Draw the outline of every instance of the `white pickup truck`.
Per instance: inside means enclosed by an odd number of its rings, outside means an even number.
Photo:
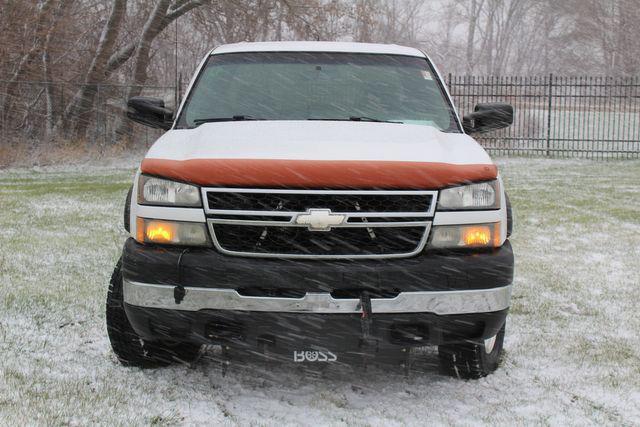
[[[421,50],[393,45],[317,42],[243,43],[221,46],[206,54],[175,114],[159,99],[137,97],[128,101],[128,117],[138,122],[168,131],[150,148],[136,175],[125,209],[125,227],[130,233],[110,283],[107,301],[107,328],[113,351],[124,365],[147,367],[195,359],[202,344],[217,344],[284,357],[294,363],[337,363],[373,356],[386,350],[436,345],[443,372],[463,378],[479,378],[498,368],[511,294],[514,259],[508,237],[511,230],[510,208],[498,170],[484,150],[469,134],[506,127],[513,122],[513,108],[506,104],[479,104],[471,114],[460,119],[438,70]]]

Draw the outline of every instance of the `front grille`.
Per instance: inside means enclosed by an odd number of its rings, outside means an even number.
[[[207,201],[206,211],[213,241],[217,248],[227,254],[251,256],[272,257],[344,258],[355,257],[375,258],[380,257],[409,256],[418,252],[424,247],[435,208],[436,191],[360,191],[338,190],[304,190],[226,189],[203,189],[203,198]],[[321,220],[328,215],[333,220],[339,216],[338,222],[322,228],[296,218],[303,214],[309,220],[309,214],[318,214]]]
[[[314,193],[291,193],[209,192],[207,198],[210,209],[220,210],[302,212],[310,208],[318,208],[329,209],[335,212],[424,212],[429,209],[433,196],[429,194],[416,194],[402,195],[386,194],[382,195],[366,194]]]

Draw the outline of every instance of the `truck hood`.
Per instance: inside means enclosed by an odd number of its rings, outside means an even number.
[[[194,129],[178,129],[167,132],[150,149],[141,166],[140,172],[205,186],[315,188],[435,189],[466,182],[488,180],[497,178],[497,169],[481,146],[467,135],[441,132],[432,127],[420,125],[362,122],[318,121],[237,121],[204,124]]]

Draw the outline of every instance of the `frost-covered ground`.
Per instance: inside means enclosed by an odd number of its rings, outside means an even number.
[[[499,162],[516,212],[516,232],[512,240],[518,260],[513,304],[507,330],[505,359],[497,373],[478,381],[458,381],[437,374],[435,352],[423,353],[408,380],[395,365],[383,365],[364,371],[358,367],[330,367],[321,374],[261,361],[233,364],[224,378],[217,362],[218,351],[212,348],[196,365],[144,371],[119,366],[110,350],[104,323],[104,300],[108,279],[125,236],[121,229],[123,201],[133,173],[132,163],[122,169],[86,167],[0,171],[0,425],[45,424],[49,425],[124,424],[334,424],[343,425],[466,424],[640,424],[640,162],[557,161],[516,159]]]

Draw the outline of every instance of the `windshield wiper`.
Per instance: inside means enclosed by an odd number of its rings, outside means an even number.
[[[400,124],[404,123],[400,121],[395,121],[379,119],[370,117],[362,116],[351,116],[347,118],[309,118],[306,120],[319,121],[360,121],[371,122],[388,123]]]
[[[388,123],[392,123],[401,124],[404,122],[398,121],[386,120],[369,117],[363,116],[350,116],[349,119],[351,121],[360,121],[373,122]]]
[[[248,115],[235,115],[231,117],[222,117],[202,118],[193,120],[196,127],[204,123],[216,122],[239,121],[265,120],[265,119],[252,116]]]

